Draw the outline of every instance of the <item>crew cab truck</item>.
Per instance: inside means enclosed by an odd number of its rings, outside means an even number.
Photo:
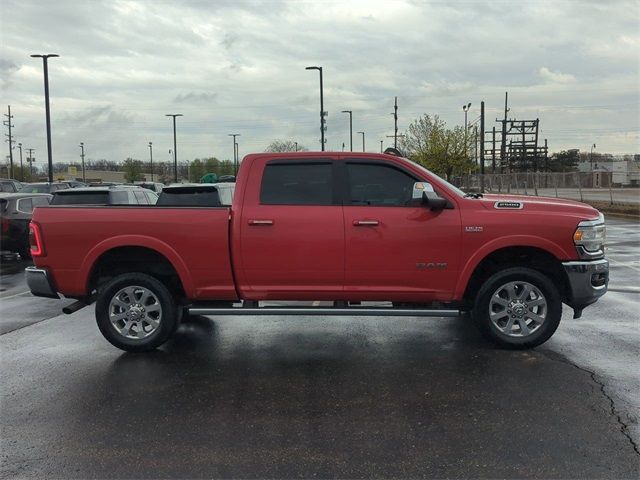
[[[485,336],[503,347],[530,348],[545,342],[559,326],[563,302],[573,308],[575,317],[607,291],[609,265],[604,256],[605,228],[603,215],[588,205],[566,200],[536,197],[466,194],[411,160],[393,154],[298,152],[247,155],[242,161],[231,206],[197,207],[146,206],[49,206],[36,209],[31,225],[31,252],[36,265],[25,272],[33,295],[77,299],[63,310],[69,313],[95,301],[97,325],[107,340],[123,350],[138,351],[156,348],[172,336],[183,315],[316,315],[457,316],[466,312]],[[323,301],[324,307],[300,307],[300,301]]]

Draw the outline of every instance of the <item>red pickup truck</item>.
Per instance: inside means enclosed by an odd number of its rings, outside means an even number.
[[[302,152],[247,155],[241,165],[231,206],[166,207],[160,206],[52,206],[36,208],[31,225],[31,252],[36,265],[25,272],[32,294],[58,298],[58,292],[77,301],[63,310],[69,313],[95,301],[98,327],[109,342],[122,349],[140,351],[157,347],[172,336],[184,314],[214,315],[326,315],[457,316],[465,312],[487,337],[500,345],[515,348],[529,348],[545,342],[559,326],[563,302],[573,308],[575,317],[607,291],[609,266],[604,256],[605,227],[603,215],[588,205],[572,201],[538,197],[467,194],[412,161],[391,154]],[[323,306],[300,307],[300,301],[321,301]]]

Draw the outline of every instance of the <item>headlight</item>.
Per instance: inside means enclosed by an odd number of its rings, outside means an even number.
[[[604,217],[601,213],[600,216],[597,220],[584,221],[579,223],[573,237],[575,245],[582,248],[591,254],[601,254],[603,250],[606,239],[606,227],[604,223]]]

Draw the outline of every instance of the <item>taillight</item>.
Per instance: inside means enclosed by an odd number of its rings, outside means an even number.
[[[29,236],[30,252],[33,257],[38,256],[44,256],[44,246],[42,241],[42,237],[39,225],[32,222],[29,225]]]

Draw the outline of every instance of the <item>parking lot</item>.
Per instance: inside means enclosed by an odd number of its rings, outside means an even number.
[[[639,301],[640,297],[640,226],[628,220],[608,220],[608,239],[611,273],[610,292],[575,321],[567,306],[558,332],[545,345],[530,351],[499,350],[484,341],[467,319],[308,317],[196,317],[181,325],[176,337],[155,353],[126,354],[107,343],[96,328],[92,306],[67,316],[60,313],[65,301],[36,298],[28,293],[21,271],[3,271],[0,286],[1,477],[129,478],[194,477],[258,478],[275,477],[440,477],[637,478],[639,473],[640,357]]]

